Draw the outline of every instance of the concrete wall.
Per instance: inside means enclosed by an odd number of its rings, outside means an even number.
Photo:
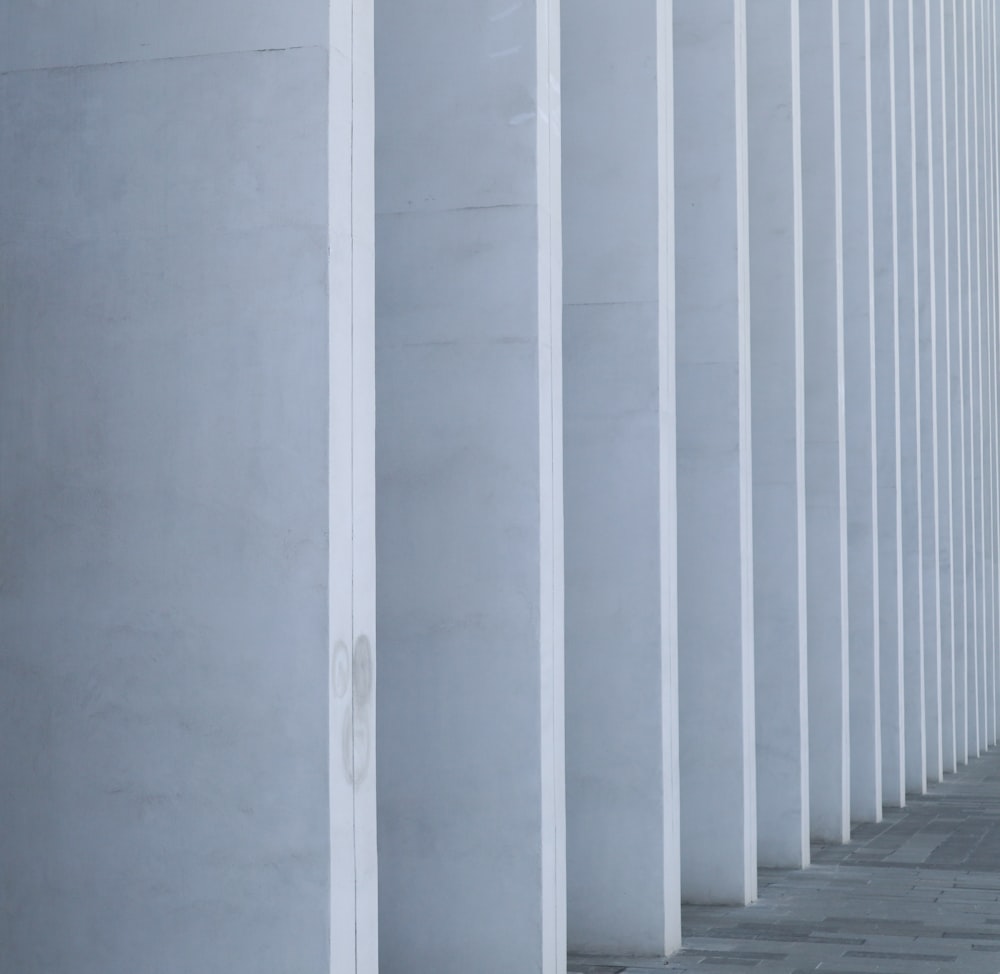
[[[364,383],[371,335],[363,239],[371,208],[351,189],[351,118],[364,99],[365,4],[336,6],[304,0],[292,3],[98,3],[7,6],[0,31],[0,465],[3,571],[0,593],[0,932],[1,970],[29,974],[207,971],[324,971],[336,968],[354,971],[356,927],[361,970],[374,971],[373,829],[355,829],[356,810],[373,801],[369,728],[373,711],[371,510],[338,504],[329,522],[330,496],[350,498],[352,430],[360,491],[366,488],[372,414],[366,399],[330,391]],[[329,219],[354,221],[355,233],[328,234]],[[328,639],[336,644],[332,709]],[[362,667],[351,693],[351,652]],[[369,901],[355,913],[355,882]]]

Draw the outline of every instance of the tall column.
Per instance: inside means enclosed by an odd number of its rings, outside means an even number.
[[[940,577],[938,535],[939,498],[937,476],[937,376],[935,366],[937,350],[937,296],[934,209],[933,130],[934,121],[931,91],[930,63],[933,40],[930,34],[930,0],[913,0],[911,34],[913,114],[915,290],[916,324],[917,409],[919,418],[919,469],[921,500],[920,533],[922,628],[926,756],[926,772],[929,782],[943,779],[941,708]]]
[[[802,314],[801,172],[797,139],[799,83],[793,52],[799,46],[797,5],[784,0],[756,0],[748,6],[751,370],[756,379],[752,388],[754,591],[758,858],[763,866],[799,868],[809,864],[808,705],[806,642],[803,318]]]
[[[849,669],[847,619],[847,548],[844,377],[843,295],[840,140],[838,4],[800,4],[801,137],[803,200],[803,270],[805,393],[805,470],[806,476],[810,774],[811,829],[813,837],[827,841],[848,841],[850,833]]]
[[[994,663],[993,699],[995,716],[993,739],[995,745],[1000,737],[1000,495],[1000,411],[998,363],[997,359],[998,319],[1000,312],[1000,265],[1000,243],[997,238],[1000,227],[1000,190],[997,185],[1000,175],[1000,147],[998,141],[1000,130],[995,114],[1000,104],[997,87],[998,79],[998,58],[996,30],[997,12],[994,5],[990,3],[987,7],[987,34],[990,59],[989,93],[990,101],[990,166],[988,183],[991,190],[991,327],[989,331],[987,352],[991,391],[989,411],[991,422],[990,444],[992,457],[990,498],[992,503],[991,532],[992,565],[991,574],[991,591],[993,595],[992,634],[992,652]]]
[[[987,233],[989,318],[984,353],[987,384],[987,445],[989,465],[988,506],[988,585],[990,596],[989,650],[992,678],[990,682],[990,745],[997,745],[1000,720],[997,710],[998,678],[998,623],[997,614],[1000,601],[998,597],[996,524],[997,518],[996,380],[993,351],[997,317],[997,278],[995,228],[997,219],[996,200],[995,137],[996,121],[994,114],[997,108],[994,87],[994,74],[997,54],[993,41],[992,21],[995,14],[992,3],[984,8],[984,30],[987,54],[986,87],[987,122],[986,144],[988,221]]]
[[[924,682],[922,598],[922,541],[920,443],[920,395],[917,340],[919,311],[915,299],[918,287],[916,189],[916,137],[913,119],[914,86],[913,75],[913,0],[891,0],[894,14],[895,104],[897,251],[896,309],[899,344],[898,350],[900,437],[901,561],[899,567],[899,605],[904,661],[906,791],[921,794],[926,790],[926,736]]]
[[[330,543],[330,704],[329,708],[331,847],[334,862],[331,901],[331,966],[360,974],[375,974],[379,970],[376,772],[376,586],[375,335],[374,0],[353,0],[331,7],[330,80],[329,118],[341,120],[344,129],[331,128],[329,146],[331,179],[328,198],[331,263],[329,291],[331,325],[329,383],[331,429],[328,460]],[[345,814],[353,794],[353,816],[349,822]],[[350,605],[341,597],[350,590]]]
[[[978,279],[978,244],[977,199],[978,192],[975,93],[975,26],[973,0],[962,0],[964,40],[964,94],[965,236],[967,322],[965,348],[967,415],[967,576],[970,593],[969,636],[969,711],[970,755],[978,757],[984,747],[981,686],[984,682],[982,671],[981,620],[982,591],[978,556],[981,550],[979,489],[981,482],[979,467],[978,381],[977,346],[979,302],[977,297]]]
[[[874,251],[871,217],[871,127],[869,47],[870,25],[869,0],[858,3],[835,3],[839,24],[841,72],[840,116],[842,154],[843,272],[848,559],[850,730],[850,807],[852,820],[878,822],[882,820],[881,728],[879,676],[879,625],[877,466],[875,430],[875,358],[873,273]]]
[[[986,440],[988,483],[986,492],[987,506],[987,590],[989,594],[988,654],[990,678],[988,686],[989,739],[992,746],[998,741],[997,695],[998,691],[998,624],[997,613],[1000,606],[997,589],[997,547],[996,536],[997,514],[996,376],[994,366],[994,349],[997,315],[997,275],[995,230],[997,219],[996,204],[997,194],[995,156],[996,122],[994,113],[997,107],[994,84],[997,52],[993,39],[994,4],[985,4],[983,11],[983,30],[986,59],[984,83],[985,88],[986,122],[986,234],[988,321],[983,352],[986,387]]]
[[[6,7],[0,37],[0,293],[0,504],[4,573],[0,594],[0,871],[17,902],[4,895],[2,965],[6,970],[126,974],[138,971],[375,971],[377,966],[373,749],[373,416],[371,5],[367,2],[273,4],[248,0],[235,18],[231,5],[206,0],[192,18],[163,3],[71,4],[58,15],[33,4]]]
[[[977,300],[976,366],[978,425],[979,480],[978,489],[979,518],[977,556],[981,599],[979,607],[980,659],[980,735],[984,751],[992,744],[993,704],[992,694],[993,668],[990,628],[990,606],[992,599],[989,584],[989,460],[988,439],[989,417],[987,411],[986,335],[989,328],[989,317],[987,231],[988,216],[986,157],[986,106],[985,87],[986,53],[983,35],[986,5],[977,1],[973,8],[974,28],[975,87],[974,91],[976,172],[976,246]]]
[[[457,974],[473,967],[554,974],[565,970],[564,815],[560,131],[558,2],[472,4],[459,0],[435,4],[432,18],[422,0],[385,0],[376,7],[377,201],[377,467],[380,663],[379,848],[381,970]]]
[[[896,276],[896,190],[895,175],[893,14],[891,0],[881,0],[870,5],[872,208],[874,272],[872,284],[876,379],[875,409],[876,417],[878,508],[879,657],[883,803],[900,807],[905,802],[905,756],[903,674],[903,647],[899,623],[898,590],[900,493],[898,489],[899,415],[897,405],[898,367],[898,324],[895,306]]]
[[[746,36],[746,0],[674,0],[674,90],[699,96],[675,100],[677,284],[678,563],[682,891],[688,901],[746,903],[756,897],[756,827],[753,642],[752,493],[750,442],[750,365],[748,235]]]
[[[949,227],[949,251],[953,255],[951,287],[951,393],[952,455],[954,581],[955,585],[956,753],[959,764],[967,764],[970,752],[969,639],[971,596],[967,568],[968,451],[965,347],[968,317],[967,312],[965,227],[966,221],[965,194],[964,75],[965,44],[963,0],[952,0],[944,9],[951,14],[951,120],[949,132],[952,141],[949,198],[952,216]]]
[[[981,748],[985,751],[991,744],[991,695],[992,672],[989,622],[991,597],[987,579],[988,493],[988,472],[986,392],[986,374],[984,358],[988,321],[988,276],[986,238],[987,218],[987,200],[985,147],[986,109],[984,93],[985,53],[984,36],[984,4],[977,0],[972,0],[971,13],[973,68],[972,82],[974,175],[973,196],[974,215],[975,295],[974,397],[976,476],[976,547],[978,652],[980,672],[979,697],[979,729]]]
[[[939,510],[938,528],[941,652],[942,746],[942,766],[944,773],[957,770],[956,627],[957,590],[955,577],[954,512],[954,443],[952,433],[952,392],[953,264],[952,236],[953,214],[952,184],[954,167],[953,144],[954,121],[951,100],[953,61],[952,49],[953,11],[949,0],[929,9],[934,41],[931,45],[930,104],[934,119],[931,149],[934,178],[934,250],[937,272],[935,309],[937,325],[935,360],[937,391],[938,449],[937,453]]]
[[[1000,495],[1000,400],[1000,125],[995,116],[991,115],[993,129],[991,178],[993,187],[993,231],[992,236],[993,258],[993,285],[992,290],[994,306],[993,325],[990,331],[990,358],[993,381],[993,402],[990,414],[993,421],[993,489],[992,493],[994,509],[993,530],[993,583],[995,631],[993,652],[996,663],[996,677],[993,686],[997,712],[996,743],[1000,743]],[[1000,51],[997,47],[998,15],[995,7],[990,5],[990,37],[993,56],[991,88],[994,113],[1000,110]]]
[[[996,744],[996,670],[993,610],[993,459],[991,406],[993,397],[990,370],[989,352],[993,315],[992,280],[993,276],[991,235],[992,231],[992,176],[990,169],[991,110],[990,93],[990,62],[992,55],[989,40],[989,4],[983,4],[979,13],[979,45],[980,55],[979,76],[981,135],[980,155],[982,195],[982,223],[981,232],[983,288],[983,335],[979,353],[982,361],[983,445],[983,626],[986,655],[984,670],[986,674],[986,746]]]
[[[569,947],[575,953],[663,955],[680,947],[678,757],[677,753],[675,476],[673,364],[672,131],[671,3],[647,0],[624,7],[610,0],[581,0],[562,7],[565,454],[567,885]]]

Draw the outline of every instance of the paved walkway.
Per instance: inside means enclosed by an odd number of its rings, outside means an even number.
[[[745,908],[689,907],[684,910],[684,950],[667,961],[572,959],[568,969],[579,974],[646,974],[650,972],[709,974],[750,970],[763,974],[944,974],[998,974],[1000,970],[1000,751],[993,750],[931,788],[927,797],[908,799],[907,809],[888,811],[882,824],[857,826],[848,846],[813,847],[813,866],[803,871],[761,870],[759,902]]]

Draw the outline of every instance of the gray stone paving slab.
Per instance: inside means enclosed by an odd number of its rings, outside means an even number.
[[[569,974],[720,974],[743,970],[764,974],[1000,974],[1000,751],[993,749],[929,789],[927,796],[908,796],[906,808],[887,810],[882,823],[856,826],[848,846],[813,846],[813,866],[803,871],[761,870],[758,901],[749,907],[686,907],[684,911],[684,950],[669,958],[570,958]]]

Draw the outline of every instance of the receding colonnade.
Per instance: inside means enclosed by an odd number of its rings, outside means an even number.
[[[1000,18],[991,0],[295,0],[250,0],[238,18],[223,0],[207,0],[198,31],[157,5],[93,0],[66,38],[21,4],[0,30],[0,777],[0,971],[88,974],[217,970],[354,974],[565,974],[567,954],[665,957],[680,947],[682,904],[750,904],[761,867],[807,868],[811,842],[838,843],[997,744],[1000,725]]]

